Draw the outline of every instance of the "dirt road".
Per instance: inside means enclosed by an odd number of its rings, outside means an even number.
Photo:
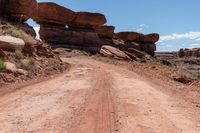
[[[89,59],[83,58],[70,58],[65,60],[74,64],[71,70],[53,79],[26,87],[0,97],[0,133],[72,133],[152,133],[200,133],[200,115],[196,113],[194,109],[186,102],[179,98],[173,96],[167,93],[159,86],[150,82],[139,75],[128,70]]]

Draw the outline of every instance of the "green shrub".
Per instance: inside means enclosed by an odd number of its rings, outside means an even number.
[[[4,61],[0,59],[0,72],[4,71],[6,68],[4,64]]]
[[[33,45],[32,46],[36,44],[37,42],[34,38],[26,33],[20,29],[17,28],[13,26],[9,26],[8,30],[7,28],[6,30],[6,34],[10,35],[14,37],[19,38],[23,40],[24,40],[25,44],[29,45]]]
[[[19,60],[23,59],[24,56],[21,50],[16,50],[15,53],[15,58]]]
[[[36,70],[36,65],[34,59],[30,58],[26,59],[25,59],[21,61],[21,62],[18,66],[18,67],[23,69],[27,71],[28,71],[29,75],[32,75]]]
[[[14,37],[19,38],[23,38],[23,34],[22,34],[21,30],[20,30],[17,28],[13,27],[9,27],[6,31],[6,34],[8,34]]]

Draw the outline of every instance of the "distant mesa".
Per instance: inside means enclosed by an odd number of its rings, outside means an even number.
[[[178,56],[182,58],[183,57],[200,57],[200,48],[195,48],[191,49],[180,49],[178,52]]]

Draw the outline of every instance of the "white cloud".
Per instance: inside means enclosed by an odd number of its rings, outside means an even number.
[[[200,41],[200,32],[189,32],[187,33],[180,34],[174,33],[169,35],[165,35],[160,37],[160,41],[159,42],[169,41],[173,40],[182,39],[189,39],[193,40]]]
[[[143,24],[140,24],[139,27],[145,27],[147,25]]]
[[[135,30],[135,31],[140,32],[144,30],[146,27],[147,29],[147,25],[145,24],[140,24]]]
[[[36,35],[36,39],[40,40],[40,36],[39,33],[40,27],[39,26],[37,27],[33,27],[34,31],[35,29]]]
[[[196,41],[200,41],[200,38],[197,38]]]
[[[143,31],[143,28],[139,28],[135,30],[138,32]]]

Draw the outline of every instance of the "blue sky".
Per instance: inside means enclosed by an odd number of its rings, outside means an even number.
[[[141,32],[146,34],[154,32],[158,33],[162,36],[160,40],[157,44],[158,51],[174,51],[186,47],[190,48],[195,47],[200,47],[200,19],[199,14],[200,10],[199,5],[200,7],[200,0],[38,0],[38,2],[54,2],[66,7],[74,11],[81,11],[98,12],[102,13],[106,16],[108,21],[107,24],[116,26],[116,32],[121,31],[136,31]],[[30,21],[29,23],[37,29],[37,25]]]

